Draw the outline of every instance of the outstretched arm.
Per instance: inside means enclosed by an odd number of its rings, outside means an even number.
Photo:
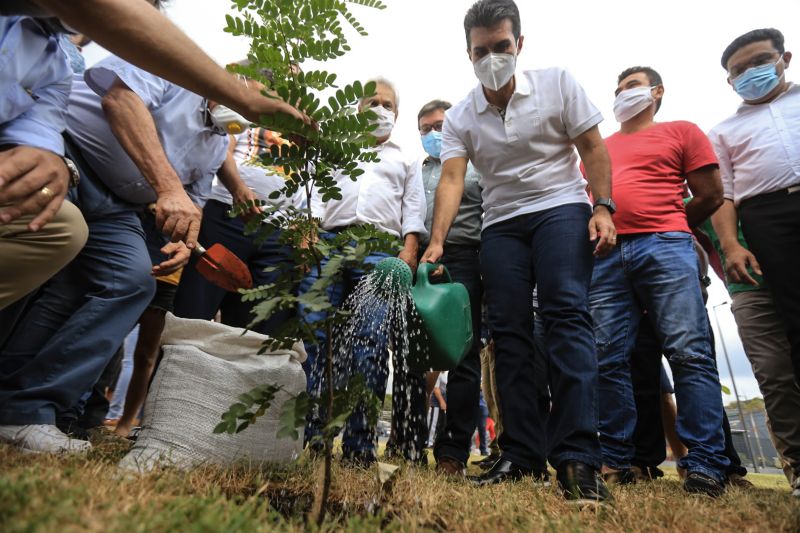
[[[464,189],[464,181],[467,168],[468,159],[464,157],[455,157],[447,160],[443,163],[441,177],[435,193],[434,214],[430,242],[420,261],[432,263],[439,261],[443,254],[443,247],[449,230],[459,210]]]
[[[116,55],[139,67],[209,99],[223,104],[234,109],[253,121],[258,121],[260,115],[282,112],[309,123],[308,117],[285,102],[258,94],[241,85],[235,77],[219,66],[184,33],[159,11],[145,0],[30,0],[35,4],[51,13],[71,27],[93,39]]]

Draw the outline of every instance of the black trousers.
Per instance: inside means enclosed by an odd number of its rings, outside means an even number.
[[[449,372],[447,388],[447,414],[444,429],[437,437],[434,448],[434,455],[437,459],[447,457],[463,463],[467,463],[471,446],[471,438],[477,425],[477,410],[479,403],[481,379],[480,351],[481,309],[483,294],[479,260],[480,247],[464,245],[445,245],[442,262],[447,268],[454,282],[464,283],[470,298],[473,334],[473,345],[459,366]]]
[[[800,271],[800,191],[789,193],[784,190],[754,197],[743,201],[738,208],[743,233],[748,244],[760,264],[778,312],[783,321],[791,347],[791,357],[797,383],[800,384],[800,279],[797,275]]]
[[[662,389],[661,385],[662,349],[649,319],[645,316],[641,321],[634,349],[630,359],[632,383],[637,413],[637,420],[633,436],[635,451],[631,464],[644,470],[661,464],[666,458],[666,448],[661,409],[661,401]]]

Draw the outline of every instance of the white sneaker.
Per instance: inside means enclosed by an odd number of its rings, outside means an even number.
[[[80,453],[88,451],[92,448],[91,444],[87,441],[70,438],[54,425],[0,425],[0,441],[9,443],[28,453]]]

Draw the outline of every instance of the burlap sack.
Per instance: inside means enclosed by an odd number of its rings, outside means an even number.
[[[265,336],[250,331],[243,335],[243,330],[204,320],[180,319],[168,313],[162,341],[163,356],[146,400],[141,432],[133,448],[120,462],[119,467],[144,472],[159,464],[187,468],[205,463],[226,464],[241,460],[263,463],[288,463],[302,451],[302,441],[276,437],[280,412],[286,399],[305,390],[306,380],[301,364],[307,357],[302,343],[296,343],[291,350],[279,350],[257,355]],[[282,385],[286,392],[280,392],[263,417],[242,432],[234,435],[212,433],[222,415],[240,394],[262,384]]]

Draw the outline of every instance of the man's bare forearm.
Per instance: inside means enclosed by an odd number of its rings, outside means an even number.
[[[688,225],[693,228],[701,224],[716,212],[723,202],[723,188],[718,167],[715,163],[689,173],[687,174],[687,184],[694,197],[684,206]]]
[[[720,241],[720,245],[726,256],[732,248],[740,246],[738,238],[738,216],[732,200],[725,199],[720,207],[711,217],[712,225]]]
[[[443,246],[450,228],[459,210],[464,189],[464,181],[467,165],[467,159],[452,159],[445,162],[440,180],[435,193],[434,212],[431,234],[430,245]]]
[[[217,172],[217,175],[220,181],[235,199],[244,195],[249,189],[241,178],[237,165],[232,155],[228,153],[224,162]]]
[[[403,247],[407,250],[416,253],[419,248],[419,237],[417,233],[410,233],[404,236],[404,243]]]
[[[111,129],[120,144],[159,196],[165,192],[172,192],[183,189],[180,180],[170,163],[158,137],[156,126],[149,111],[143,102],[135,93],[118,81],[108,92],[102,101],[102,106]]]
[[[597,127],[596,126],[577,137],[574,142],[585,168],[586,177],[594,198],[610,198],[612,193],[611,178],[611,168],[610,157]]]
[[[716,212],[720,206],[719,199],[714,197],[699,197],[695,196],[687,204],[685,209],[687,222],[691,229],[701,224]]]

